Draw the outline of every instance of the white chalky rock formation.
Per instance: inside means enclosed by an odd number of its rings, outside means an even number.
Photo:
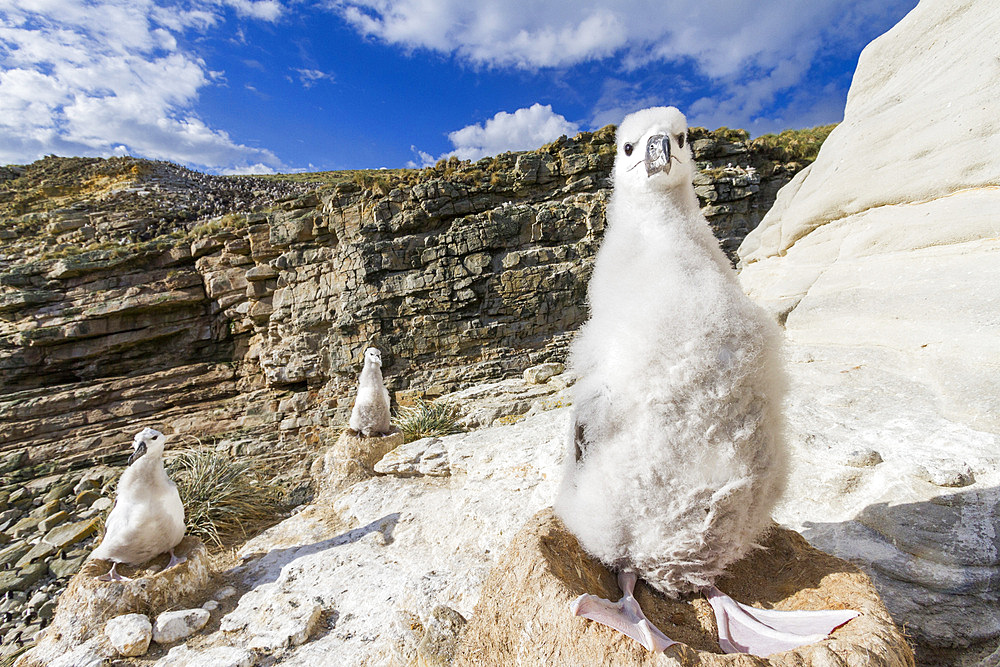
[[[152,636],[153,631],[152,624],[146,615],[134,613],[121,615],[108,620],[105,626],[105,635],[111,645],[118,654],[127,657],[134,657],[144,655],[148,649]]]
[[[750,295],[784,321],[789,343],[789,439],[795,450],[791,492],[775,518],[802,532],[813,544],[868,568],[895,618],[918,640],[919,660],[952,661],[990,653],[1000,634],[1000,611],[994,586],[1000,575],[1000,464],[1000,149],[1000,84],[995,43],[1000,30],[1000,5],[964,0],[925,0],[895,27],[864,49],[851,89],[843,121],[825,142],[817,160],[782,190],[773,209],[741,246],[741,281]]]
[[[243,581],[238,605],[223,618],[220,631],[204,637],[204,644],[185,653],[191,664],[210,664],[206,652],[225,646],[280,657],[282,665],[356,665],[409,664],[416,659],[433,611],[442,604],[468,619],[480,595],[481,584],[524,521],[553,502],[568,418],[566,409],[539,414],[516,424],[439,438],[434,446],[448,462],[449,475],[372,476],[339,492],[322,495],[311,505],[247,543],[240,551],[245,563],[232,574]],[[435,644],[447,644],[446,638],[437,637]]]
[[[154,667],[253,667],[257,662],[254,654],[251,650],[225,646],[219,646],[200,651],[191,648],[183,644],[178,646],[171,648],[167,655],[155,663]]]
[[[209,610],[198,608],[196,609],[187,609],[164,612],[158,615],[152,628],[152,639],[159,644],[168,644],[187,638],[205,626],[209,620],[211,615]]]

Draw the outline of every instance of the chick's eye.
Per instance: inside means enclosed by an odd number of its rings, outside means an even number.
[[[630,156],[632,154],[633,150],[633,144],[629,143],[625,143],[623,147],[624,152],[626,156]]]

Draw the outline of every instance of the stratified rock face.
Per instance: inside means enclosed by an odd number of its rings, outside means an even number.
[[[586,284],[602,233],[614,146],[613,127],[529,151],[388,177],[377,175],[328,185],[206,176],[170,164],[132,159],[51,158],[7,170],[0,192],[0,452],[27,452],[19,473],[28,478],[121,451],[121,442],[152,422],[166,432],[179,431],[200,437],[241,427],[278,424],[276,439],[299,442],[346,416],[361,353],[370,344],[384,349],[384,370],[390,389],[437,393],[512,376],[537,363],[561,360],[573,330],[586,319]],[[803,165],[752,143],[744,132],[692,130],[691,141],[701,169],[696,184],[707,214],[725,247],[732,249],[769,207],[776,192]],[[271,403],[291,389],[297,399]]]
[[[741,279],[748,292],[786,324],[792,384],[788,414],[796,461],[790,498],[776,518],[800,529],[815,545],[859,563],[872,574],[890,610],[919,642],[918,660],[958,660],[948,650],[969,647],[966,656],[989,654],[1000,635],[1000,614],[995,583],[1000,579],[998,488],[1000,484],[1000,291],[1000,131],[1000,79],[996,75],[996,36],[1000,30],[1000,6],[945,0],[923,3],[862,53],[843,120],[824,144],[817,160],[782,190],[773,209],[741,245]]]
[[[854,664],[872,667],[912,667],[912,652],[890,618],[868,578],[848,564],[812,548],[797,534],[777,527],[767,535],[762,547],[731,567],[718,587],[746,605],[785,610],[808,609],[854,609],[862,614],[835,631],[830,639],[762,658],[721,654],[711,605],[700,597],[669,600],[640,582],[635,596],[651,621],[673,639],[683,644],[652,654],[635,641],[607,627],[571,614],[571,603],[584,592],[615,600],[621,595],[610,572],[586,554],[549,508],[529,520],[500,559],[483,585],[483,592],[460,642],[454,665],[625,665],[778,666],[799,667]]]

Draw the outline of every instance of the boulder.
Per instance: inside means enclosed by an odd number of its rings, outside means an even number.
[[[270,651],[302,644],[316,631],[323,612],[323,606],[308,597],[275,592],[263,596],[255,595],[244,596],[235,610],[223,618],[220,629],[227,634],[244,633],[244,641],[249,648]]]
[[[450,475],[450,468],[445,447],[438,437],[427,437],[400,446],[387,453],[374,467],[375,472],[382,474],[390,474],[402,477],[421,475],[437,476],[441,477]]]
[[[571,614],[571,603],[584,592],[615,600],[621,595],[611,572],[587,555],[549,508],[539,512],[519,532],[484,582],[483,593],[460,640],[454,666],[523,664],[568,665],[778,666],[797,667],[858,664],[873,667],[913,667],[913,656],[901,632],[895,626],[868,578],[852,565],[810,547],[801,536],[775,526],[762,542],[762,547],[730,567],[725,577],[717,581],[719,588],[744,604],[773,609],[855,609],[862,614],[836,630],[827,640],[763,658],[723,654],[718,645],[714,616],[709,603],[698,595],[669,600],[640,581],[635,595],[649,619],[669,636],[682,643],[661,653],[649,652],[638,643],[605,626]]]
[[[327,449],[325,453],[314,462],[311,472],[322,493],[334,493],[375,475],[374,466],[387,454],[404,442],[404,436],[399,430],[394,428],[393,432],[384,436],[366,437],[345,428],[334,444]]]
[[[210,619],[211,614],[209,610],[198,608],[162,612],[157,616],[152,629],[152,640],[159,644],[167,644],[176,642],[186,638],[204,627]]]
[[[127,657],[134,657],[144,655],[147,651],[153,635],[153,627],[148,617],[143,614],[136,614],[132,613],[119,616],[109,619],[105,626],[105,635],[108,641],[118,654]]]
[[[1000,260],[1000,131],[1000,78],[996,77],[995,40],[1000,28],[1000,6],[961,0],[924,1],[862,52],[841,123],[824,143],[816,161],[781,191],[774,207],[742,244],[740,278],[747,292],[786,325],[790,386],[787,411],[795,483],[775,519],[799,530],[816,546],[858,563],[871,574],[890,612],[917,639],[918,659],[933,664],[973,660],[992,652],[1000,635],[1000,614],[994,589],[1000,573],[998,491],[1000,484],[1000,317]]]

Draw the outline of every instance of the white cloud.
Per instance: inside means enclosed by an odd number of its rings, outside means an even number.
[[[230,168],[222,171],[221,173],[227,175],[266,175],[276,173],[275,170],[268,166],[261,163],[256,163],[256,164]]]
[[[871,36],[865,27],[888,16],[897,17],[915,5],[917,0],[886,0],[882,2],[831,0],[673,0],[577,0],[573,4],[514,0],[328,0],[329,5],[359,33],[407,49],[427,49],[450,55],[477,66],[531,69],[571,66],[612,56],[623,72],[660,63],[689,64],[716,86],[719,93],[701,103],[696,113],[708,119],[707,109],[713,104],[727,108],[729,123],[749,124],[783,92],[801,83],[821,52],[848,43],[859,49]],[[618,104],[607,100],[594,109],[594,126],[621,120],[622,112],[637,108],[627,99]],[[655,91],[633,92],[629,96],[642,103],[669,104],[677,101],[674,91],[664,88]]]
[[[294,71],[297,73],[299,81],[304,88],[311,88],[321,81],[328,81],[332,83],[336,80],[333,74],[314,69],[295,68]]]
[[[568,121],[561,115],[553,112],[551,105],[543,105],[536,103],[530,107],[518,109],[514,113],[500,112],[483,124],[474,124],[452,132],[447,136],[455,148],[448,154],[455,155],[460,159],[476,160],[482,157],[509,151],[534,149],[563,135],[575,134],[578,130],[578,126]]]
[[[209,127],[193,111],[200,89],[221,75],[208,70],[203,59],[178,47],[178,37],[186,30],[204,30],[218,23],[223,3],[250,17],[273,21],[280,13],[280,4],[272,0],[231,0],[164,6],[156,0],[97,0],[84,4],[74,0],[38,0],[6,5],[0,21],[0,163],[30,161],[49,153],[68,155],[110,155],[127,153],[158,159],[168,159],[212,170],[247,168],[258,163],[274,168],[282,164],[272,152],[236,143],[226,132]]]
[[[531,107],[521,108],[512,113],[500,111],[482,124],[473,124],[447,134],[453,148],[437,159],[454,156],[464,160],[475,160],[509,151],[531,150],[565,135],[576,134],[579,130],[579,126],[553,111],[551,106],[535,103]],[[406,165],[412,167],[433,165],[436,161],[430,154],[410,146],[420,162],[411,161]]]
[[[420,150],[412,144],[410,148],[417,159],[408,161],[405,166],[408,168],[419,168],[435,165],[435,158],[430,153]]]
[[[240,15],[247,16],[253,18],[272,22],[277,20],[283,12],[283,8],[280,2],[276,0],[223,0],[221,4],[232,7]]]

